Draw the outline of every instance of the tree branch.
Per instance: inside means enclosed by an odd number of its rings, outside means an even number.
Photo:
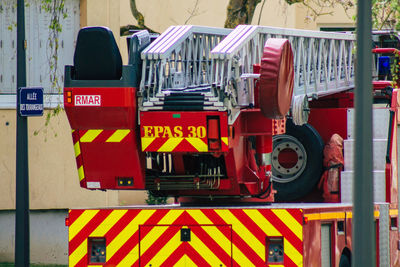
[[[228,28],[233,28],[240,24],[250,24],[252,21],[254,14],[255,9],[257,5],[262,1],[260,0],[230,0],[228,5],[227,8],[227,17],[225,23],[225,27]]]

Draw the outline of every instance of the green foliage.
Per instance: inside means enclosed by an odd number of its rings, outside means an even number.
[[[378,30],[383,29],[391,29],[400,30],[400,0],[372,0],[372,18],[373,28]],[[284,0],[289,4],[299,3],[307,7],[310,14],[314,19],[322,15],[334,15],[328,10],[336,6],[341,6],[347,12],[354,9],[357,3],[357,0],[294,0],[296,1],[288,0]],[[354,21],[357,16],[353,16]]]
[[[44,11],[50,15],[50,22],[48,28],[49,28],[48,47],[49,52],[48,55],[50,71],[50,79],[52,88],[51,92],[56,92],[60,94],[62,91],[62,87],[58,78],[58,53],[60,46],[59,35],[62,31],[62,25],[60,21],[68,16],[64,9],[65,7],[65,0],[41,0],[41,7]]]
[[[169,198],[162,196],[155,196],[151,191],[147,191],[147,195],[148,195],[147,199],[145,200],[148,205],[163,205],[167,204],[167,199]]]
[[[392,83],[392,87],[394,88],[398,88],[399,86],[400,76],[399,78],[400,66],[400,56],[397,54],[395,54],[395,58],[392,64],[391,65]]]
[[[62,27],[61,20],[67,18],[68,15],[65,10],[65,0],[41,0],[41,7],[45,12],[49,14],[50,18],[50,22],[48,27],[49,31],[49,36],[47,41],[48,55],[48,60],[50,72],[49,73],[49,78],[51,82],[51,92],[56,93],[60,95],[62,92],[62,85],[58,77],[60,73],[59,68],[58,61],[59,57],[58,55],[60,46],[59,35],[62,31]],[[34,131],[34,136],[38,135],[42,130],[47,136],[47,131],[50,124],[51,119],[59,114],[63,109],[61,103],[57,103],[56,107],[46,114],[45,124],[39,129]],[[54,134],[54,137],[57,137],[57,134],[53,128],[51,128]],[[45,141],[47,138],[45,136]]]
[[[372,0],[372,16],[373,28],[378,29],[391,29],[400,30],[400,2],[397,0]]]

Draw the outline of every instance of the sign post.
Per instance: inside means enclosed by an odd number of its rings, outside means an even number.
[[[16,118],[17,123],[16,136],[16,205],[15,228],[15,267],[29,266],[30,258],[29,205],[29,182],[28,159],[28,149],[27,126],[27,117],[22,117],[17,111]],[[26,53],[25,49],[26,45],[25,34],[25,29],[24,0],[18,0],[17,3],[17,88],[26,87]],[[18,101],[18,94],[17,96],[17,103]]]

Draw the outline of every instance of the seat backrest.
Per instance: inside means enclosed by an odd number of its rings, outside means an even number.
[[[105,27],[85,27],[80,30],[78,34],[74,58],[75,80],[120,80],[122,73],[122,59],[117,45],[111,30]]]

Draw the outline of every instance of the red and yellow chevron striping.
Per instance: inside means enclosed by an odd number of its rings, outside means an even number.
[[[79,130],[79,141],[82,143],[116,143],[123,142],[126,137],[130,134],[131,134],[131,130],[129,129],[106,130],[100,129],[90,129],[88,130]]]
[[[69,214],[69,266],[76,266],[111,266],[265,266],[267,261],[267,241],[269,237],[275,238],[279,237],[283,240],[284,254],[284,261],[280,266],[303,266],[303,232],[302,223],[303,213],[301,209],[268,209],[264,208],[232,209],[184,209],[180,208],[170,209],[132,209],[71,210]],[[105,240],[105,263],[90,262],[90,244],[92,238]],[[189,232],[188,240],[183,240],[183,232]]]
[[[81,148],[79,140],[79,132],[74,130],[72,130],[72,134],[74,146],[74,150],[75,154],[78,173],[80,183],[84,183],[84,179],[85,177],[83,163],[82,159]]]
[[[99,129],[91,129],[87,130],[72,130],[72,134],[74,146],[74,150],[76,159],[77,166],[79,179],[82,187],[85,182],[85,173],[83,164],[82,153],[82,146],[88,143],[108,143],[110,144],[115,143],[119,143],[123,142],[129,138],[126,137],[132,134],[130,129],[105,130]]]
[[[179,137],[164,138],[146,137],[141,137],[142,151],[172,152],[209,152],[209,148],[207,142],[207,138],[201,138]],[[228,151],[229,147],[228,146],[228,137],[221,137],[221,151]]]

